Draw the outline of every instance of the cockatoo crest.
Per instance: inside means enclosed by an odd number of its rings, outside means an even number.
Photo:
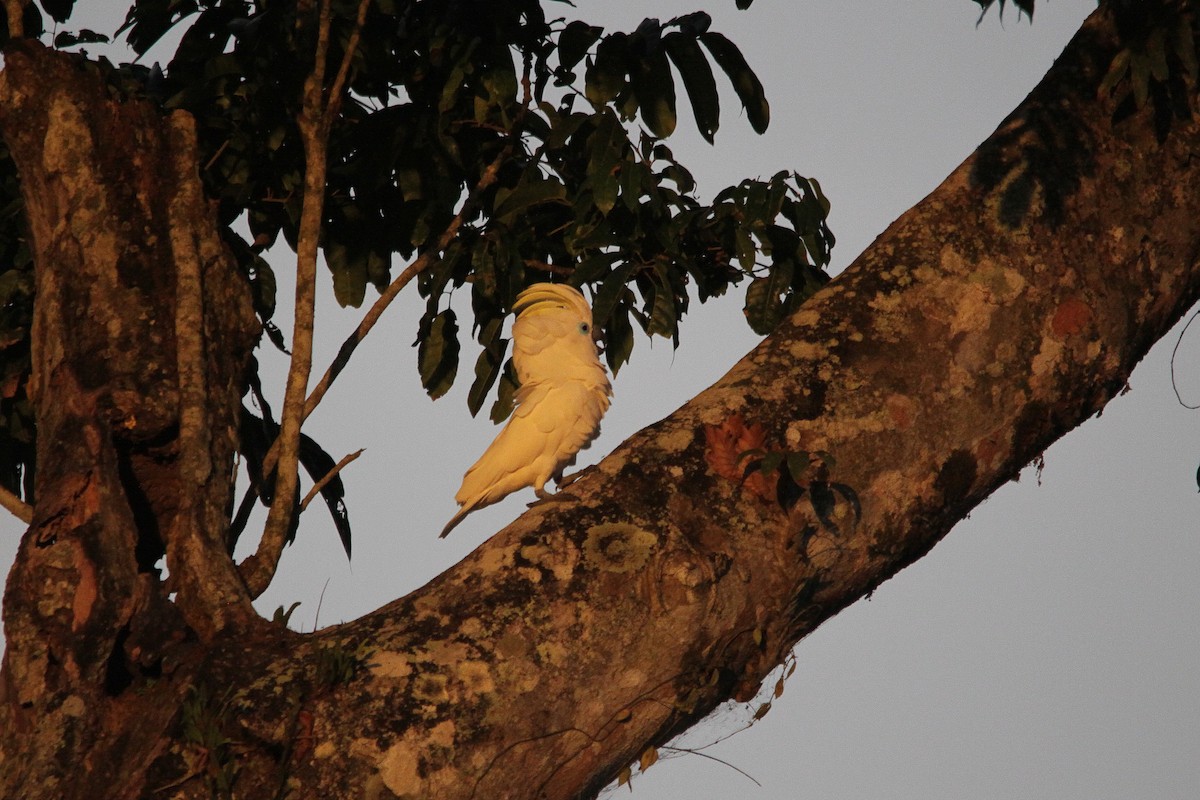
[[[512,333],[514,366],[520,386],[515,395],[516,408],[502,431],[466,474],[455,498],[460,508],[441,533],[444,538],[470,511],[495,503],[520,488],[532,486],[540,499],[548,496],[543,487],[551,478],[560,482],[563,471],[574,463],[577,453],[598,436],[600,421],[610,403],[611,387],[593,338],[591,309],[580,291],[561,284],[537,283],[519,293],[513,309],[517,316]]]

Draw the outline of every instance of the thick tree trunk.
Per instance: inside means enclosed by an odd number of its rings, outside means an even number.
[[[205,797],[229,787],[244,797],[575,797],[593,794],[652,743],[661,743],[729,697],[747,698],[799,638],[924,553],[976,504],[1122,388],[1135,363],[1200,294],[1199,124],[1177,118],[1164,136],[1149,107],[1115,124],[1096,89],[1117,47],[1112,23],[1102,9],[1086,24],[1036,91],[967,162],[709,391],[628,441],[570,488],[571,499],[539,505],[424,588],[352,623],[303,637],[248,624],[240,588],[204,524],[174,527],[185,479],[170,470],[183,461],[177,343],[176,316],[180,225],[201,243],[213,240],[208,221],[160,216],[170,202],[143,202],[138,191],[172,193],[145,177],[163,169],[182,187],[196,182],[185,144],[163,133],[158,168],[140,148],[86,151],[106,123],[86,103],[129,114],[129,105],[77,97],[96,88],[60,86],[65,61],[37,52],[10,55],[0,94],[6,138],[18,99],[47,110],[23,149],[12,143],[24,179],[52,200],[29,202],[38,259],[37,375],[41,471],[34,525],[26,536],[4,601],[9,642],[0,710],[0,793],[26,797],[92,796],[83,777],[114,771],[120,796]],[[203,259],[209,445],[202,460],[214,485],[201,513],[215,513],[228,467],[233,367],[244,352],[242,302],[210,285],[228,261]],[[768,490],[781,473],[740,482],[727,461],[748,443],[775,451],[827,451],[827,480],[852,488],[861,502],[861,517],[842,493],[820,521],[808,496],[786,511]],[[136,548],[158,525],[180,593],[167,603]],[[138,260],[91,258],[128,227],[136,219]],[[123,182],[130,206],[88,217],[87,192],[116,192]],[[760,433],[721,451],[712,429],[737,432],[738,420]],[[63,120],[79,119],[72,148],[47,133]],[[149,380],[122,361],[126,350],[155,367]],[[150,632],[151,664],[129,642]],[[143,606],[155,621],[179,617],[158,627],[137,627]],[[142,291],[137,281],[166,281],[162,291]],[[113,351],[98,369],[84,356]],[[89,324],[83,312],[89,302],[103,323]],[[20,73],[23,58],[45,74]]]
[[[200,183],[192,121],[182,113],[163,118],[150,103],[114,98],[96,65],[26,44],[7,50],[0,80],[0,125],[20,172],[36,268],[32,396],[37,411],[38,461],[35,514],[8,579],[4,600],[6,647],[0,709],[0,796],[101,797],[124,771],[137,772],[153,759],[187,684],[158,680],[200,642],[212,640],[222,629],[252,625],[253,609],[224,550],[242,373],[256,331],[247,285],[221,244]],[[165,553],[170,579],[161,582],[159,560]]]

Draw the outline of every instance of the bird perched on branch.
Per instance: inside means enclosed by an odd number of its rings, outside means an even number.
[[[520,386],[515,395],[516,407],[507,424],[477,462],[467,472],[455,499],[461,507],[439,535],[444,538],[470,511],[495,503],[523,487],[532,486],[540,499],[550,497],[543,487],[551,477],[561,487],[563,470],[575,463],[576,454],[599,434],[599,423],[610,404],[611,388],[593,337],[591,308],[577,289],[559,284],[537,283],[520,292],[512,309],[517,315],[512,331],[514,368]]]

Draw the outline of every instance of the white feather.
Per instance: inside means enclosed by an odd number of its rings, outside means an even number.
[[[513,328],[513,361],[520,387],[515,395],[516,407],[508,423],[476,463],[467,472],[455,498],[460,508],[440,534],[443,538],[471,511],[495,503],[513,492],[531,485],[540,498],[545,495],[544,486],[552,478],[558,483],[564,470],[574,463],[577,453],[598,436],[600,420],[610,404],[611,388],[592,336],[592,313],[582,294],[569,286],[541,283],[532,285],[519,295],[513,309],[519,314]]]

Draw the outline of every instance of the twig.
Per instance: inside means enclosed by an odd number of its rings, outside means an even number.
[[[11,39],[23,38],[24,34],[23,27],[23,16],[24,8],[30,0],[4,0],[8,26],[8,32]]]
[[[525,259],[523,263],[527,267],[531,267],[542,271],[565,276],[569,276],[574,273],[574,269],[552,264],[536,259]]]
[[[483,172],[467,201],[447,226],[434,248],[425,251],[400,274],[377,298],[355,329],[346,339],[318,382],[313,388],[306,401],[304,411],[304,420],[308,418],[322,400],[359,345],[399,293],[414,277],[429,268],[435,261],[435,256],[449,245],[473,207],[475,199],[497,179],[500,167],[511,154],[514,146],[511,144],[502,150]],[[278,460],[278,439],[269,449],[263,461],[263,474],[270,474]]]
[[[31,506],[23,501],[17,496],[4,487],[0,486],[0,507],[4,508],[26,524],[31,524],[33,516],[33,510]]]
[[[705,753],[698,749],[683,748],[664,745],[660,749],[667,750],[678,753],[680,752],[698,756],[712,760],[732,769],[745,777],[757,786],[761,788],[762,784],[746,771],[729,762],[710,754]]]
[[[313,485],[300,504],[299,509],[301,513],[306,510],[309,504],[322,489],[339,474],[342,469],[355,460],[364,452],[365,448],[358,450],[343,457],[329,472]]]
[[[377,322],[389,305],[412,278],[429,268],[435,261],[435,256],[447,247],[459,230],[479,194],[496,181],[501,164],[511,155],[512,149],[511,145],[502,150],[484,171],[471,196],[447,226],[435,247],[424,252],[414,261],[381,293],[355,329],[343,343],[334,359],[314,388],[305,403],[305,419],[309,416],[320,402],[357,347]]]
[[[297,271],[292,352],[278,438],[272,449],[279,448],[275,495],[258,549],[241,566],[251,597],[261,596],[273,578],[295,514],[294,500],[298,484],[297,467],[301,427],[305,417],[305,397],[311,372],[316,288],[316,269],[325,189],[329,133],[341,103],[342,93],[370,0],[360,0],[354,29],[330,94],[326,99],[324,88],[332,18],[331,0],[322,0],[319,7],[318,30],[313,69],[305,80],[302,107],[298,122],[305,151],[305,182],[297,250]]]

